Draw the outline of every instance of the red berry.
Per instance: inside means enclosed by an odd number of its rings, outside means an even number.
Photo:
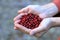
[[[23,15],[22,18],[19,20],[22,20],[18,23],[20,24],[26,27],[26,28],[33,29],[39,26],[39,25],[42,20],[38,15],[30,13],[31,14]]]

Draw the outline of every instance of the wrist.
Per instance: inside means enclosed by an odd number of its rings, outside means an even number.
[[[53,2],[57,7],[60,13],[60,0],[54,0]]]
[[[49,18],[52,20],[53,26],[53,27],[56,26],[60,26],[60,17],[57,17],[53,18]]]

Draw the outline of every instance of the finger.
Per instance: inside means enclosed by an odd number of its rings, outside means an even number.
[[[20,29],[18,27],[14,26],[14,29],[16,30]]]
[[[34,35],[34,36],[39,37],[43,36],[47,31],[43,31],[45,32],[39,32]]]
[[[15,17],[14,20],[14,21],[19,20],[20,20],[20,19],[22,16],[28,14],[26,13],[22,14],[20,14]]]
[[[16,24],[19,24],[20,20],[18,20],[14,22],[14,26]]]
[[[14,22],[14,29],[17,30],[19,28],[15,26],[15,23],[19,23],[20,20],[16,20],[18,21]]]
[[[17,21],[16,20],[14,24],[18,29],[19,30],[28,34],[29,34],[29,33],[31,29],[29,29],[17,23],[19,22]]]
[[[41,29],[42,28],[38,29],[40,28],[36,29],[33,29],[30,33],[30,35],[35,35],[36,33],[46,31]]]
[[[19,28],[15,26],[16,23],[19,23],[20,20],[19,20],[15,22],[14,21],[14,29],[16,30],[20,29]]]
[[[38,15],[38,11],[37,13],[34,9],[30,8],[29,9],[28,14],[31,13]]]
[[[29,7],[26,7],[18,11],[18,14],[23,13],[28,13],[29,9]]]

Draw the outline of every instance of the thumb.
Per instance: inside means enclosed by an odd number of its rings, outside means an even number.
[[[45,31],[45,28],[44,28],[40,26],[42,28],[38,28],[40,27],[34,29],[30,31],[30,35],[32,36],[39,32],[41,33],[41,32]]]

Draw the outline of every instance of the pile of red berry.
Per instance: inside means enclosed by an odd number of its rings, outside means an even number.
[[[27,28],[32,29],[37,28],[42,20],[38,15],[30,13],[31,14],[23,15],[21,18],[19,24],[20,24],[26,27]]]

